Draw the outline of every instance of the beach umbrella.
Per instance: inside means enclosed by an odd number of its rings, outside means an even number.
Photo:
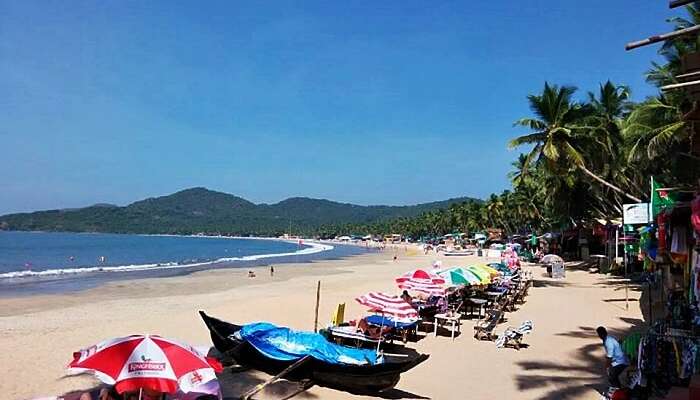
[[[371,292],[367,294],[356,298],[355,300],[359,303],[371,309],[369,310],[396,317],[398,319],[418,319],[418,312],[414,309],[412,305],[408,303],[398,296],[390,295],[379,292]]]
[[[468,269],[464,267],[453,267],[446,271],[454,271],[464,276],[467,280],[471,282],[471,285],[483,285],[491,282],[483,279],[483,273],[479,275]]]
[[[495,269],[500,272],[504,275],[512,275],[512,272],[510,268],[506,265],[502,263],[490,263],[486,265],[488,266]]]
[[[464,269],[472,273],[477,276],[480,280],[482,284],[487,284],[491,283],[491,276],[489,272],[476,266],[468,266],[463,268]]]
[[[110,339],[74,353],[74,360],[67,366],[71,372],[81,373],[86,372],[93,374],[104,383],[115,386],[118,393],[147,389],[167,393],[175,393],[179,390],[185,393],[193,391],[199,386],[216,379],[216,372],[222,372],[222,365],[213,358],[207,357],[193,347],[154,335],[132,335],[132,336]]]
[[[487,265],[476,265],[475,267],[483,270],[487,272],[492,278],[495,277],[501,276],[504,274],[502,273],[496,269]]]
[[[541,258],[541,263],[547,264],[552,263],[558,262],[563,263],[563,259],[559,256],[554,254],[548,254]]]
[[[437,274],[420,269],[417,269],[406,273],[395,280],[399,288],[406,290],[410,290],[427,294],[440,296],[445,294],[444,286],[445,282],[445,279]]]
[[[479,285],[481,284],[480,279],[471,273],[467,271],[466,275],[458,269],[450,269],[445,271],[440,272],[439,275],[443,277],[446,281],[446,285],[452,287],[465,285],[463,286]]]

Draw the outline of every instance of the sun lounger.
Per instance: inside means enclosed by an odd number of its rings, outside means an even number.
[[[532,281],[531,280],[528,280],[524,281],[522,289],[521,288],[521,293],[519,301],[524,304],[526,298],[528,294],[529,289],[532,285]]]
[[[504,314],[503,309],[495,308],[488,313],[485,319],[478,322],[474,327],[475,331],[474,337],[479,340],[493,340],[495,337],[493,331],[503,318]]]
[[[371,315],[365,318],[368,324],[376,326],[383,326],[392,328],[394,334],[402,339],[403,342],[406,343],[410,334],[416,334],[416,332],[419,321],[405,322],[394,320],[391,316]]]
[[[533,327],[532,321],[529,320],[522,323],[518,328],[508,327],[501,336],[500,335],[496,341],[497,348],[512,347],[518,350],[521,348],[524,335],[528,334],[532,331]]]
[[[370,344],[374,346],[379,342],[379,338],[370,336],[358,331],[356,326],[347,325],[345,326],[336,326],[328,328],[328,331],[331,337],[336,343],[347,342],[353,343],[354,346],[359,347]],[[392,342],[391,334],[387,332],[381,340],[384,342]]]

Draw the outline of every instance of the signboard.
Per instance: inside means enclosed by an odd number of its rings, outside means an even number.
[[[565,268],[562,262],[554,262],[551,267],[552,269],[551,276],[552,278],[561,279],[565,278]]]
[[[637,203],[633,204],[623,204],[623,220],[624,224],[646,224],[650,221],[649,218],[649,203]]]

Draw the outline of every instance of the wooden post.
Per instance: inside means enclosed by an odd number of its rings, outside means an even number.
[[[683,82],[681,83],[671,84],[660,87],[661,90],[665,91],[680,88],[700,85],[700,80],[694,80],[696,81]]]
[[[690,4],[697,0],[671,0],[669,3],[669,8],[674,8]]]
[[[675,38],[681,36],[696,33],[700,30],[700,25],[696,25],[691,27],[674,31],[668,33],[656,35],[639,41],[628,43],[624,48],[629,51],[636,48],[645,46],[651,44],[664,41]]]
[[[318,332],[318,317],[319,311],[320,297],[320,293],[321,281],[319,280],[317,284],[316,299],[315,309],[314,330],[315,333]]]

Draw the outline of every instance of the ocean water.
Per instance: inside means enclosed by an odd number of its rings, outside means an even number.
[[[0,232],[0,295],[10,295],[73,291],[96,286],[104,282],[113,280],[180,275],[211,268],[240,268],[274,263],[303,262],[319,259],[338,258],[367,251],[360,248],[348,246],[332,246],[308,241],[304,242],[258,239],[107,234],[28,232]]]

